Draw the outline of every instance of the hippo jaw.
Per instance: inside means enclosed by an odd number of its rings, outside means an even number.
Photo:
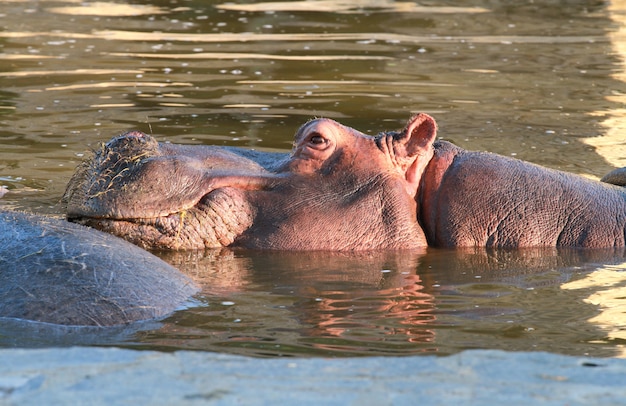
[[[101,230],[123,238],[132,243],[146,249],[170,250],[200,249],[226,247],[233,244],[238,236],[250,227],[253,221],[253,208],[246,204],[246,200],[236,197],[239,191],[234,188],[224,188],[211,192],[204,197],[193,207],[169,214],[156,217],[130,218],[109,218],[75,217],[68,213],[68,220]]]
[[[63,198],[67,205],[67,220],[102,230],[121,237],[143,248],[171,250],[214,248],[228,246],[253,223],[254,208],[249,205],[245,196],[245,190],[264,188],[271,183],[273,176],[255,163],[218,148],[205,149],[202,154],[183,154],[177,147],[158,143],[151,136],[134,131],[114,138],[95,152],[91,160],[86,161],[79,167],[69,183]],[[236,166],[233,170],[223,167]]]

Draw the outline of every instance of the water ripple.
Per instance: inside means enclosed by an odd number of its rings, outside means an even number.
[[[603,36],[587,35],[581,36],[485,35],[466,36],[410,35],[387,33],[290,33],[286,34],[266,33],[230,33],[226,32],[217,34],[201,33],[150,32],[115,30],[95,30],[90,34],[63,32],[0,32],[0,38],[19,38],[48,36],[52,37],[80,39],[103,39],[115,41],[145,41],[152,42],[161,41],[202,42],[211,43],[267,41],[283,42],[292,41],[378,41],[392,43],[408,43],[412,44],[433,43],[466,43],[499,44],[565,44],[588,43],[605,43],[609,40]]]
[[[238,4],[228,3],[215,6],[217,9],[234,11],[257,12],[309,11],[340,13],[389,12],[400,12],[448,14],[456,14],[460,13],[469,14],[489,12],[490,10],[479,7],[424,6],[420,6],[414,2],[398,2],[390,0],[362,1],[364,0],[345,0],[341,1],[327,0],[311,1],[275,2],[263,2],[252,4]]]
[[[119,56],[143,58],[185,59],[183,60],[196,59],[226,59],[230,60],[237,59],[254,59],[275,60],[298,61],[323,61],[346,60],[390,60],[395,58],[383,56],[331,55],[282,55],[254,53],[209,53],[205,52],[197,53],[158,54],[146,53],[124,53],[112,52],[105,54],[113,56]]]
[[[68,6],[52,7],[45,9],[49,12],[57,14],[75,15],[106,16],[116,17],[163,14],[168,13],[164,9],[156,6],[136,4],[123,4],[108,2],[86,2],[78,6]]]
[[[139,86],[144,87],[157,87],[161,88],[165,87],[182,86],[186,87],[193,86],[193,83],[175,82],[170,83],[160,82],[102,82],[100,83],[76,84],[72,85],[62,86],[47,87],[45,90],[49,91],[54,90],[66,90],[70,89],[74,90],[79,89],[106,88],[119,87],[123,88],[130,87],[135,87]]]

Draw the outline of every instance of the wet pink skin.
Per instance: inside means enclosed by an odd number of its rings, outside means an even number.
[[[424,166],[416,159],[420,144],[427,134],[436,134],[436,124],[430,116],[420,115],[415,117],[405,131],[372,137],[328,119],[319,119],[308,122],[297,131],[292,154],[269,154],[244,150],[156,143],[152,137],[135,132],[115,138],[105,145],[91,161],[79,168],[68,186],[65,199],[68,203],[68,218],[115,234],[148,249],[193,249],[227,246],[237,246],[256,249],[292,250],[329,250],[420,249],[428,245],[418,222],[415,195]]]
[[[419,202],[419,218],[430,245],[441,247],[493,247],[500,248],[545,247],[620,248],[625,246],[626,210],[626,193],[623,187],[589,179],[569,173],[553,170],[526,162],[489,153],[466,151],[446,142],[434,142],[434,155],[423,174],[417,198]]]
[[[276,250],[327,250],[342,251],[392,249],[424,249],[427,245],[438,247],[623,247],[626,222],[626,196],[623,188],[489,153],[465,151],[445,141],[437,141],[437,126],[433,118],[419,113],[401,131],[383,133],[372,137],[328,119],[311,120],[296,131],[292,154],[269,153],[233,148],[162,144],[145,134],[133,132],[113,139],[90,161],[79,168],[68,186],[65,198],[68,203],[68,218],[115,234],[145,248],[156,249],[196,249],[226,246]]]

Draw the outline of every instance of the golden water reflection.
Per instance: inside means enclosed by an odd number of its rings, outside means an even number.
[[[119,81],[121,82],[105,82],[82,84],[78,84],[63,86],[57,86],[44,88],[47,91],[58,91],[67,90],[88,89],[107,88],[150,87],[164,88],[167,87],[189,87],[194,85],[192,83],[178,82],[168,83],[170,82],[125,82]]]
[[[271,33],[233,33],[225,32],[218,34],[211,34],[203,33],[197,34],[183,33],[146,32],[115,30],[93,31],[92,37],[113,40],[136,41],[173,41],[196,42],[250,42],[273,41],[285,42],[302,41],[377,41],[395,43],[419,44],[440,43],[464,43],[501,44],[560,44],[583,43],[600,43],[608,41],[604,36],[559,36],[555,37],[535,36],[485,35],[472,36],[468,35],[445,36],[431,35],[426,36],[414,35],[407,35],[381,32],[363,33],[297,33],[293,34]],[[61,32],[60,36],[67,35]],[[0,33],[1,38],[5,33]]]
[[[615,88],[611,95],[605,97],[616,106],[609,110],[592,112],[591,115],[601,117],[606,131],[602,136],[587,137],[584,142],[596,148],[597,152],[603,156],[610,164],[618,168],[626,166],[626,107],[617,107],[626,105],[626,89]],[[616,28],[607,32],[615,57],[619,59],[619,68],[612,75],[616,80],[626,83],[626,1],[613,1],[608,4],[609,15],[616,24]]]
[[[213,53],[201,52],[186,54],[166,54],[144,53],[123,53],[113,52],[108,54],[114,56],[127,56],[137,58],[181,59],[185,60],[202,59],[230,59],[228,60],[243,59],[276,60],[293,61],[323,61],[346,60],[391,60],[394,58],[382,56],[342,55],[284,55],[256,53]]]
[[[620,350],[618,357],[626,358],[626,336],[626,263],[618,265],[602,267],[579,280],[561,285],[563,290],[582,290],[590,293],[584,301],[597,307],[599,313],[587,321],[604,329],[607,333],[606,341],[600,343],[614,341],[615,347]]]
[[[571,290],[583,290],[591,292],[585,301],[598,307],[599,314],[589,319],[589,322],[602,327],[607,333],[607,341],[620,342],[626,342],[626,264],[602,267],[578,281],[562,285],[562,289]],[[610,164],[618,168],[626,166],[626,108],[622,107],[626,104],[626,94],[624,89],[616,88],[605,98],[615,106],[609,110],[591,112],[590,115],[603,118],[601,123],[605,130],[603,135],[585,138],[584,142],[594,147],[596,152],[606,159]],[[619,61],[619,68],[611,75],[618,81],[626,84],[626,1],[611,1],[607,7],[610,18],[616,23],[615,28],[607,33],[615,56]],[[626,344],[615,344],[621,351],[619,356],[626,358]]]
[[[95,16],[116,16],[114,17],[165,14],[168,12],[162,8],[150,5],[134,4],[125,4],[110,2],[97,2],[83,2],[78,6],[70,6],[50,7],[45,9],[51,13],[73,15],[76,16],[80,15]]]
[[[0,72],[0,77],[22,77],[45,76],[47,77],[61,75],[105,75],[128,74],[141,74],[145,72],[142,70],[116,69],[75,69],[71,70],[40,70],[32,71],[10,72]],[[38,60],[40,57],[37,57]],[[2,59],[1,55],[0,59]]]

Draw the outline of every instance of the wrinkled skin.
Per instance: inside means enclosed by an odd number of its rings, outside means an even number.
[[[110,232],[145,248],[178,249],[236,246],[258,249],[311,250],[413,249],[427,246],[479,246],[502,247],[544,246],[594,247],[624,246],[624,227],[626,223],[626,202],[623,188],[488,153],[467,152],[444,141],[436,141],[436,123],[429,115],[417,114],[400,132],[388,132],[372,137],[328,119],[312,120],[297,130],[292,154],[267,153],[234,148],[161,144],[141,132],[127,133],[110,141],[76,172],[67,188],[68,219]]]
[[[142,133],[132,132],[113,139],[80,168],[70,182],[65,197],[69,219],[118,235],[144,248],[171,249],[190,249],[233,246],[260,249],[303,250],[408,249],[427,246],[424,235],[418,224],[415,197],[421,170],[417,157],[421,141],[435,135],[436,125],[430,117],[424,115],[413,133],[394,133],[371,137],[327,119],[314,120],[301,127],[296,135],[292,154],[271,154],[232,148],[163,144]]]
[[[104,233],[62,220],[18,212],[0,211],[0,275],[2,279],[0,286],[0,325],[7,319],[17,319],[71,326],[114,326],[163,317],[171,313],[186,302],[199,288],[191,279],[155,256],[123,240]]]
[[[571,174],[542,167],[529,163],[489,153],[465,151],[447,142],[433,140],[432,146],[434,153],[424,173],[418,194],[420,221],[431,245],[442,247],[478,246],[511,248],[526,247],[621,247],[625,246],[626,210],[626,194],[624,188],[618,186],[623,178],[617,170],[599,182]]]

